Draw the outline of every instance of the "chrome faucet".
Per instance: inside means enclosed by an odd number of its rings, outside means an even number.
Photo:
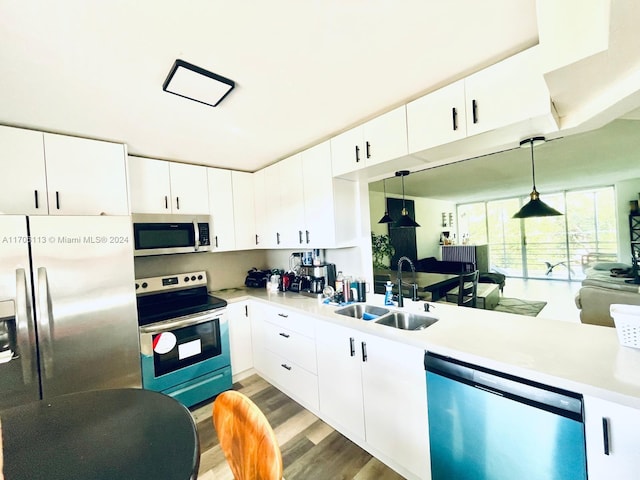
[[[402,264],[405,260],[409,265],[413,273],[413,283],[404,285],[411,285],[412,289],[412,301],[419,301],[418,292],[418,287],[416,279],[416,271],[413,263],[407,256],[402,256],[398,261],[397,275],[398,291],[398,307],[404,307],[403,303],[402,284],[403,286],[402,277]]]

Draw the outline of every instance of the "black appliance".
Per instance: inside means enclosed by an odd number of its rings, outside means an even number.
[[[143,388],[160,392],[173,397],[188,407],[208,399],[232,386],[228,324],[226,316],[226,301],[208,294],[206,272],[202,271],[157,277],[136,279],[136,289],[141,355],[142,379]]]
[[[210,250],[210,217],[205,215],[175,215],[153,214],[132,214],[134,241],[134,256],[141,256],[180,253],[205,252]]]
[[[265,288],[271,274],[271,270],[258,270],[254,268],[248,271],[245,280],[245,286],[252,288]]]

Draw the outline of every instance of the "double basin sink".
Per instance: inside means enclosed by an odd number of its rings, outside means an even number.
[[[386,309],[382,307],[360,303],[356,303],[336,310],[335,313],[355,318],[372,321],[379,324],[403,330],[422,330],[435,323],[437,318],[426,315],[419,314]]]

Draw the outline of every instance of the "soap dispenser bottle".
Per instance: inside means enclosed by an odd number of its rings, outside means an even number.
[[[384,304],[388,306],[390,305],[394,305],[392,297],[393,296],[392,292],[392,288],[393,284],[392,285],[391,281],[387,281],[387,282],[385,286],[385,293]]]

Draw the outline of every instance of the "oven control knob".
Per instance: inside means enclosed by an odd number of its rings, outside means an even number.
[[[135,283],[135,289],[137,290],[140,286],[138,283]]]
[[[196,280],[196,276],[195,275],[191,277],[191,280],[194,281]]]
[[[142,288],[146,288],[148,287],[148,283],[147,282],[143,282],[142,284]]]
[[[203,276],[202,275],[198,275],[198,280],[202,280],[203,278]]]
[[[189,281],[189,277],[187,275],[185,278],[184,276],[184,281],[187,282]]]

